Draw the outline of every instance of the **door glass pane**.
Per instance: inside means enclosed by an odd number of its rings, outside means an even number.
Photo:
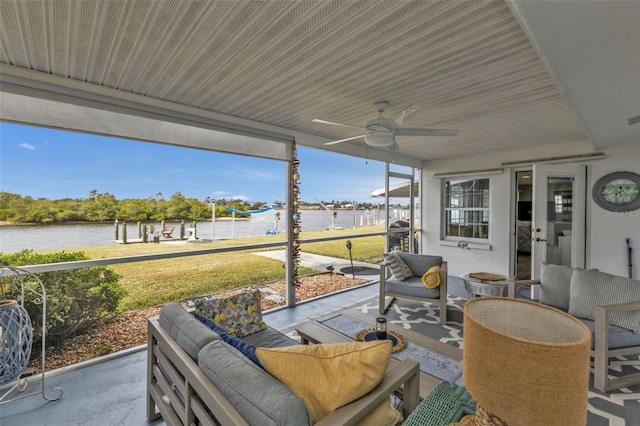
[[[397,175],[388,177],[389,189],[389,206],[387,215],[388,221],[388,225],[387,246],[389,250],[398,250],[412,253],[416,253],[418,249],[418,240],[419,236],[415,231],[419,229],[420,225],[419,212],[419,195],[418,180],[414,169],[407,167],[394,165],[393,169],[388,172],[393,172]],[[413,185],[413,198],[410,190]],[[400,174],[405,175],[400,178]]]
[[[548,177],[547,182],[547,244],[546,263],[553,264],[571,266],[572,238],[573,206],[573,187],[574,179],[571,177]]]

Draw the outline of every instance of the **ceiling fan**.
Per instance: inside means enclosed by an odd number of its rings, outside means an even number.
[[[366,143],[371,146],[384,147],[389,147],[396,145],[395,136],[455,136],[459,134],[459,130],[432,129],[418,128],[400,127],[393,118],[387,118],[382,114],[386,111],[390,104],[385,101],[374,104],[374,105],[379,114],[378,117],[368,122],[365,127],[356,126],[340,123],[317,119],[311,120],[314,122],[352,128],[366,131],[366,133],[356,136],[342,139],[325,143],[324,145],[332,145],[361,138],[364,138]],[[399,120],[401,126],[405,117],[415,110],[418,107],[412,106],[404,110],[400,111],[401,116]]]

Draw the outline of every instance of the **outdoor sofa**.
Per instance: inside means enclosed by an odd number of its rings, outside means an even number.
[[[237,349],[224,341],[221,337],[188,312],[179,303],[171,303],[162,308],[159,316],[148,321],[148,352],[147,415],[150,422],[161,417],[169,425],[241,425],[258,424],[262,425],[313,424],[305,403],[294,393],[264,370],[258,367]],[[368,414],[380,407],[396,389],[403,388],[404,409],[405,415],[414,410],[419,401],[419,364],[412,360],[405,360],[394,367],[387,369],[378,385],[368,393],[356,400],[335,410],[315,424],[320,425],[356,424]],[[274,348],[299,344],[274,329],[269,327],[242,339],[257,347]],[[353,373],[362,375],[361,370]]]
[[[581,320],[591,330],[591,355],[594,360],[594,387],[603,392],[609,392],[627,386],[640,383],[640,373],[633,373],[618,377],[609,377],[609,358],[628,355],[640,354],[640,281],[601,272],[595,269],[588,270],[566,266],[542,263],[540,279],[516,281],[509,284],[509,297],[514,297],[518,292],[518,288],[523,286],[540,285],[540,293],[539,302],[565,311]]]

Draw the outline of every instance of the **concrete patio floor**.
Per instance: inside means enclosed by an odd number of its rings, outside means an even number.
[[[51,372],[46,379],[45,392],[49,393],[54,387],[61,387],[65,392],[58,401],[48,402],[39,395],[35,395],[11,402],[0,406],[0,426],[26,425],[60,426],[79,425],[122,426],[165,425],[162,420],[149,423],[146,418],[146,390],[147,360],[146,345],[123,352],[122,356],[109,355],[91,362],[68,367]],[[266,312],[264,316],[265,322],[277,329],[282,329],[296,323],[302,322],[313,316],[362,300],[378,293],[378,283],[375,281],[370,284],[299,304],[295,307]],[[464,297],[466,293],[462,280],[456,277],[449,277],[449,293]],[[30,385],[26,392],[39,388],[42,384],[38,381]]]

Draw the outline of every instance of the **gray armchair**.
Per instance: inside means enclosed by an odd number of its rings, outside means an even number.
[[[386,260],[381,264],[380,271],[379,310],[381,314],[385,313],[389,305],[393,302],[394,298],[404,298],[440,304],[440,324],[446,324],[447,307],[447,262],[442,260],[441,256],[435,256],[419,254],[413,254],[401,252],[396,252],[412,272],[414,276],[402,281],[391,275],[391,273],[388,269],[388,264]],[[440,266],[440,275],[441,285],[434,289],[430,289],[425,286],[422,281],[422,277],[429,269],[436,265]]]

